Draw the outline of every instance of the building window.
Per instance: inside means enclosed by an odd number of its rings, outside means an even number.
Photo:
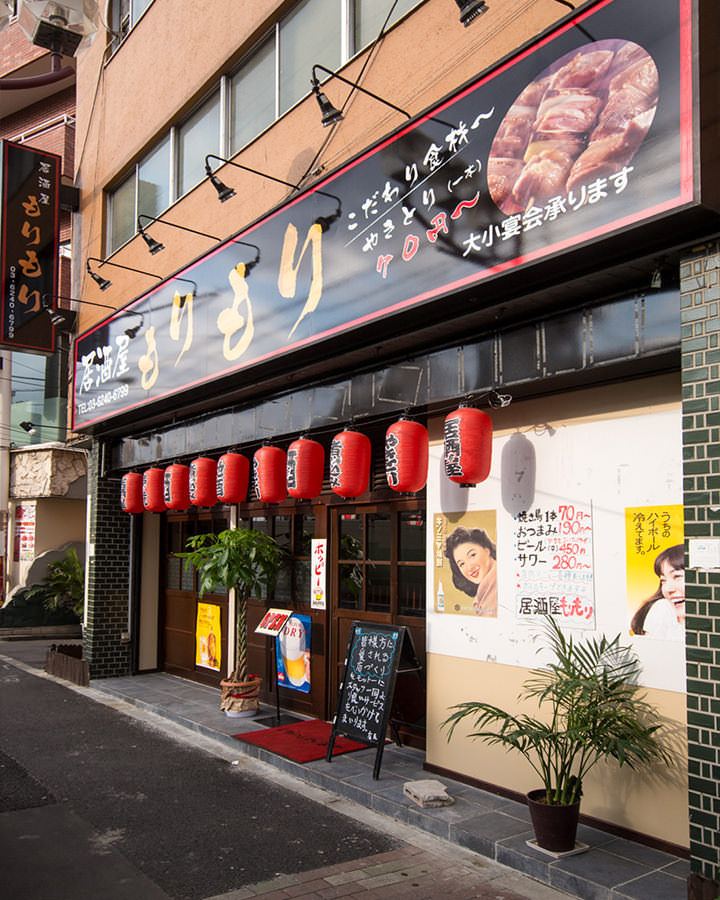
[[[353,44],[355,52],[372,43],[377,37],[387,18],[390,3],[386,0],[353,0]],[[417,4],[419,0],[398,0],[390,18],[388,27],[396,22]]]
[[[230,151],[232,155],[238,151],[273,122],[277,116],[275,77],[275,42],[272,38],[265,41],[231,80],[230,87]]]
[[[178,130],[178,173],[177,192],[180,197],[201,181],[204,176],[204,161],[207,154],[220,154],[220,92],[218,91],[195,112]]]
[[[210,154],[226,157],[237,153],[306,95],[311,89],[312,65],[318,63],[334,71],[375,39],[386,20],[390,2],[385,0],[304,0],[295,5],[286,16],[276,23],[229,77],[222,79],[213,94],[188,119],[171,129],[163,138],[135,167],[132,175],[109,195],[108,251],[112,253],[135,234],[137,214],[158,215],[203,179],[205,157]],[[120,0],[114,6],[113,28],[123,39],[153,0]],[[419,0],[399,0],[388,23],[393,24],[417,4]]]
[[[342,62],[341,51],[342,34],[341,23],[341,3],[331,4],[314,0],[307,0],[299,5],[280,23],[279,34],[279,102],[280,114],[284,114],[309,91],[313,63],[319,63],[331,69],[337,68]]]
[[[111,24],[113,49],[117,48],[122,42],[153,0],[117,0],[112,6]]]

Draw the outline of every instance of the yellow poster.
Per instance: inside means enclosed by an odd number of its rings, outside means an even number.
[[[497,530],[495,510],[439,514],[434,516],[434,610],[439,613],[497,618],[497,556],[496,552]]]
[[[627,600],[630,634],[668,640],[674,639],[684,640],[685,610],[685,583],[683,505],[670,505],[660,506],[625,508]]]
[[[221,662],[221,636],[220,607],[214,604],[198,603],[197,608],[196,641],[196,665],[219,671]]]

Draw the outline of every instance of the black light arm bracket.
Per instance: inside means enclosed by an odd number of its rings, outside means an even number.
[[[158,222],[162,224],[204,237],[214,241],[219,242],[220,238],[198,230],[153,216],[145,214],[140,214],[137,218],[137,228],[138,232],[148,246],[149,252],[153,255],[165,249],[164,245],[147,234],[143,225],[140,219],[145,219],[151,222]]]
[[[297,191],[301,188],[297,185],[263,172],[214,154],[208,154],[205,158],[205,169],[206,175],[217,192],[220,200],[224,202],[234,196],[236,192],[231,188],[224,184],[213,172],[209,162],[212,159],[241,169],[248,172],[256,174]]]
[[[151,273],[116,263],[106,259],[88,257],[86,261],[86,270],[91,277],[99,286],[104,292],[113,283],[109,280],[104,278],[97,273],[93,272],[90,265],[91,262],[97,262],[100,266],[107,265],[113,266],[122,269],[155,278],[162,282],[164,277],[155,273]]]
[[[145,219],[202,236],[219,243],[223,240],[219,237],[194,229],[156,217],[145,214],[140,214],[137,219],[138,232],[148,246],[150,253],[154,255],[165,248],[163,244],[157,241],[146,232],[142,224],[141,219]],[[257,245],[247,242],[235,239],[230,239],[232,243],[238,244],[250,247],[256,250],[256,255],[255,259],[246,264],[246,272],[256,265],[260,258],[260,249]]]
[[[312,70],[311,85],[322,114],[322,126],[327,127],[337,123],[343,118],[342,112],[335,107],[320,89],[320,83],[316,74],[318,70],[324,72],[331,78],[335,78],[397,111],[410,119],[410,113],[354,82],[319,64],[314,64]]]
[[[460,12],[460,21],[465,27],[469,26],[472,22],[482,14],[488,11],[488,7],[484,0],[455,0]]]

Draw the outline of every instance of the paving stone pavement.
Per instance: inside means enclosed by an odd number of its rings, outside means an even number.
[[[399,898],[457,900],[523,900],[561,897],[556,891],[522,880],[523,892],[519,894],[507,887],[514,876],[470,855],[451,849],[442,855],[419,846],[406,846],[386,853],[291,875],[281,875],[271,880],[251,885],[206,900],[250,900],[259,896],[266,900],[326,900],[355,897],[361,900],[383,900]]]

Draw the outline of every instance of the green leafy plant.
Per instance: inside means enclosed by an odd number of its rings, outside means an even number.
[[[66,610],[71,612],[79,618],[83,616],[84,602],[84,569],[73,547],[66,551],[65,557],[49,564],[48,571],[41,584],[32,586],[27,590],[27,599],[40,599],[47,610],[53,612],[61,610]]]
[[[609,641],[605,636],[581,641],[565,636],[555,621],[548,616],[545,630],[545,647],[553,652],[554,660],[544,667],[533,670],[517,699],[534,702],[549,713],[541,718],[523,713],[515,714],[484,702],[465,702],[452,707],[453,712],[442,724],[448,728],[448,741],[458,724],[468,718],[473,722],[470,737],[519,752],[540,777],[547,804],[570,805],[580,799],[584,777],[601,759],[612,759],[631,768],[657,759],[670,766],[672,758],[657,734],[662,724],[655,710],[644,698],[637,683],[641,665],[632,648],[620,646],[620,635]]]
[[[198,592],[201,599],[206,593],[215,591],[220,584],[227,591],[236,588],[236,666],[229,680],[243,682],[247,680],[247,607],[249,598],[266,588],[270,590],[274,585],[283,554],[274,539],[262,532],[247,528],[239,528],[222,531],[216,534],[202,534],[189,538],[186,542],[187,551],[176,555],[185,559],[185,569],[192,565],[198,573]]]

